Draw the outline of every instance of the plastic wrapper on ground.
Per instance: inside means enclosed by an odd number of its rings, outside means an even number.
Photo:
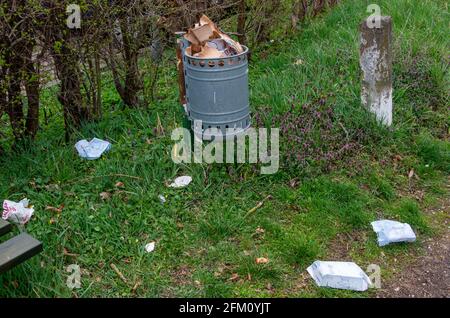
[[[2,219],[10,221],[19,224],[26,224],[30,219],[34,212],[33,207],[30,207],[28,199],[24,199],[19,202],[15,202],[7,200],[4,200],[3,205],[3,210]]]
[[[81,140],[76,143],[75,147],[80,157],[84,158],[88,160],[94,160],[100,158],[105,152],[110,150],[111,144],[107,141],[102,140],[100,139],[94,138],[89,142],[86,140]]]
[[[188,176],[183,176],[176,178],[173,183],[170,184],[169,187],[174,188],[182,188],[187,186],[191,183],[192,179],[192,177]]]

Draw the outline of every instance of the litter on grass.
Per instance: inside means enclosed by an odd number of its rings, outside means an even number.
[[[220,58],[237,55],[245,51],[244,49],[240,44],[218,28],[214,22],[209,19],[206,15],[202,15],[199,22],[195,26],[194,28],[190,28],[184,36],[184,38],[192,44],[186,49],[186,53],[192,56],[202,58]]]
[[[146,243],[145,248],[146,252],[149,253],[153,252],[155,248],[155,242],[151,242],[147,244]]]
[[[15,202],[7,200],[4,200],[3,205],[3,212],[2,217],[4,220],[8,220],[15,223],[22,224],[26,224],[30,219],[34,212],[34,208],[29,204],[29,200],[25,198],[19,202]]]
[[[174,188],[180,188],[185,187],[191,183],[192,179],[192,177],[188,176],[183,176],[176,178],[173,183],[170,184],[169,187]]]
[[[161,203],[164,204],[166,202],[166,198],[162,195],[159,195],[158,197]]]
[[[372,283],[371,283],[370,279],[358,265],[352,262],[319,261],[315,261],[312,265],[307,268],[307,270],[318,286],[357,291],[366,291]]]
[[[260,257],[255,259],[256,264],[265,264],[269,262],[269,259],[264,257]]]
[[[110,150],[111,144],[107,141],[102,140],[97,138],[93,138],[89,143],[87,140],[81,140],[76,143],[75,147],[77,150],[80,157],[90,160],[94,160],[100,158],[104,152]]]
[[[402,242],[413,242],[416,240],[416,236],[414,232],[409,224],[395,221],[387,220],[379,220],[371,223],[373,230],[377,233],[378,239],[378,245],[383,246],[387,245],[391,243]]]

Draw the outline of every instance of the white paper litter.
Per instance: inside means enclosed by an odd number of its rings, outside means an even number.
[[[146,252],[149,253],[153,252],[155,248],[155,242],[151,242],[147,244],[146,243],[145,248]]]
[[[373,230],[377,233],[378,239],[378,245],[383,246],[387,245],[391,243],[400,242],[413,242],[416,240],[416,236],[414,232],[409,224],[395,221],[387,220],[379,220],[371,223]]]
[[[162,195],[160,195],[158,196],[161,203],[164,204],[166,202],[166,198]]]
[[[19,202],[15,202],[7,200],[4,200],[3,205],[3,210],[2,217],[4,220],[8,220],[15,223],[22,224],[26,224],[30,219],[34,212],[34,208],[29,206],[29,200],[25,198]]]
[[[104,152],[110,150],[111,144],[107,141],[102,140],[97,138],[93,138],[90,142],[84,139],[79,141],[75,144],[75,148],[76,148],[80,157],[90,160],[94,160],[100,158]]]
[[[358,291],[366,291],[372,283],[371,283],[370,279],[358,265],[352,262],[319,261],[315,261],[312,265],[307,268],[307,270],[318,286]]]
[[[176,188],[180,188],[185,187],[191,183],[192,179],[192,177],[188,176],[183,176],[176,178],[173,183],[170,184],[169,187]]]

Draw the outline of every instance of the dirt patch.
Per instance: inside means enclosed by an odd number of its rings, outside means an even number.
[[[441,202],[438,209],[427,211],[433,218],[433,223],[438,223],[440,219],[437,215],[443,215],[443,220],[439,227],[443,232],[441,236],[428,239],[424,243],[424,254],[413,261],[398,274],[394,276],[391,280],[385,283],[375,296],[379,298],[402,298],[406,297],[411,298],[415,297],[424,298],[450,298],[450,236],[449,227],[450,205],[450,199],[448,198]]]
[[[361,243],[361,246],[367,239],[367,234],[363,231],[354,231],[352,232],[338,233],[334,239],[330,243],[328,247],[327,259],[334,261],[346,261],[351,262],[353,261],[351,255],[352,249],[354,243]]]

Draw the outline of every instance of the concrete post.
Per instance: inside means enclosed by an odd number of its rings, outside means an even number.
[[[392,21],[390,16],[382,16],[380,20],[379,28],[365,20],[360,24],[360,64],[363,74],[361,96],[362,104],[375,114],[378,120],[387,126],[391,126],[392,122],[392,27]]]

